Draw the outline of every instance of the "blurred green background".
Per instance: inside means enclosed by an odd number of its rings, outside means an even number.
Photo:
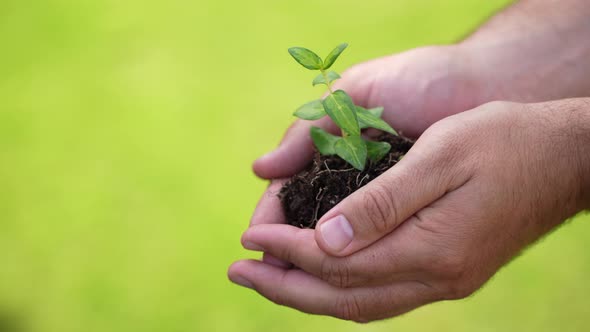
[[[468,300],[431,305],[397,319],[363,326],[324,317],[312,317],[268,302],[251,291],[230,284],[226,278],[226,267],[237,258],[256,257],[240,248],[240,236],[265,185],[250,172],[251,160],[274,147],[291,119],[291,111],[303,101],[316,97],[320,91],[306,88],[311,76],[292,61],[285,49],[299,44],[325,53],[344,40],[352,45],[336,66],[337,71],[363,60],[427,44],[453,42],[467,33],[508,2],[504,0],[440,1],[331,0],[327,1],[249,1],[29,0],[0,0],[0,331],[304,331],[499,331],[503,330],[578,331],[588,328],[590,256],[586,243],[590,237],[589,217],[579,217],[532,248],[499,273],[484,289]]]

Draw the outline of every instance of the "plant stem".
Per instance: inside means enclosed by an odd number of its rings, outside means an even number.
[[[324,69],[320,69],[322,76],[323,76],[330,94],[334,94],[333,93],[331,86],[331,83],[328,78],[325,70]]]

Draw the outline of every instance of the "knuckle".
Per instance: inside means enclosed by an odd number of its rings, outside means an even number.
[[[438,259],[431,264],[430,271],[435,278],[439,280],[441,285],[440,289],[442,294],[442,298],[447,300],[462,299],[468,297],[477,289],[474,285],[470,276],[469,264],[464,256],[454,254],[448,254]]]
[[[334,316],[341,319],[351,321],[362,323],[369,321],[362,317],[361,306],[360,301],[357,296],[353,295],[342,295],[335,301]]]
[[[382,185],[374,185],[371,189],[366,191],[364,195],[364,209],[366,219],[366,223],[375,233],[384,233],[389,231],[391,226],[397,221],[395,202],[392,193],[387,188]]]
[[[475,292],[476,288],[469,283],[464,280],[455,280],[444,283],[443,292],[443,296],[445,300],[457,300],[467,298]]]
[[[430,127],[426,131],[423,135],[429,138],[429,145],[435,147],[440,153],[437,154],[437,164],[452,162],[459,152],[463,149],[470,133],[470,127],[463,121],[452,117],[443,119],[435,123]]]
[[[441,154],[441,162],[452,162],[465,145],[465,141],[469,136],[469,130],[465,130],[465,128],[461,128],[459,131],[454,129],[459,129],[457,124],[453,124],[455,127],[451,130],[442,134],[441,144],[443,144],[442,148],[444,153]]]
[[[291,248],[287,247],[282,249],[279,255],[276,256],[282,259],[287,262],[294,264],[292,257]]]
[[[425,131],[423,135],[428,136],[444,137],[456,132],[457,125],[457,121],[452,117],[448,117],[440,120],[434,123]]]
[[[463,177],[465,173],[469,168],[473,159],[473,148],[478,148],[479,141],[481,140],[481,131],[476,124],[472,124],[467,120],[446,118],[436,123],[428,129],[430,131],[424,134],[427,139],[425,143],[428,147],[424,149],[424,157],[428,158],[431,162],[427,163],[423,168],[417,171],[422,176],[427,176],[430,174],[439,174],[441,180],[445,181],[459,177]]]
[[[271,288],[269,293],[268,295],[268,299],[272,301],[274,303],[281,306],[287,305],[287,299],[283,291],[285,288],[287,283],[286,278],[287,274],[283,273],[278,283],[279,287],[275,287]]]
[[[488,109],[503,109],[511,107],[518,104],[518,103],[507,101],[490,101],[480,106],[481,108]]]
[[[285,245],[277,247],[278,253],[278,257],[284,260],[296,265],[300,265],[300,255],[298,254],[299,250],[308,244],[306,241],[305,234],[301,228],[295,234],[293,240],[289,242]]]
[[[351,286],[351,275],[350,268],[349,264],[345,263],[340,260],[336,261],[333,257],[325,256],[321,263],[320,272],[320,278],[328,283],[337,287],[343,288],[347,288]]]
[[[448,280],[455,281],[463,279],[466,273],[466,263],[462,256],[454,255],[446,255],[439,259],[432,265],[432,269],[435,275],[440,278],[444,280]]]
[[[480,108],[487,109],[492,109],[496,108],[503,107],[506,102],[502,101],[494,100],[496,101],[490,101],[485,103],[480,106]]]
[[[284,306],[286,302],[285,301],[280,291],[276,290],[274,290],[272,294],[269,297],[270,300],[274,303],[280,306]]]

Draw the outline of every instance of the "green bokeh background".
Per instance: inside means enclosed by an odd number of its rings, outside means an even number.
[[[277,144],[297,105],[320,94],[309,86],[310,73],[300,69],[285,52],[288,47],[301,44],[324,53],[343,40],[352,45],[336,66],[337,71],[360,61],[422,45],[455,42],[508,2],[504,0],[402,1],[369,0],[289,1],[83,0],[1,0],[0,11],[0,332],[17,331],[322,331],[556,331],[581,331],[589,326],[588,294],[590,217],[579,217],[542,241],[501,271],[485,288],[467,300],[434,304],[393,320],[365,325],[306,315],[272,304],[253,292],[228,283],[225,269],[235,259],[255,256],[242,250],[238,240],[265,185],[250,170],[251,161]]]

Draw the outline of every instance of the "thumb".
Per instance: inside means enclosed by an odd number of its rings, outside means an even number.
[[[468,174],[456,175],[458,168],[451,164],[458,159],[448,155],[447,148],[441,147],[439,143],[434,145],[420,139],[401,161],[389,170],[349,196],[324,215],[319,221],[315,231],[315,238],[319,247],[327,253],[336,256],[347,256],[368,246],[391,232],[403,222],[423,208],[449,192],[461,186],[469,179]]]

